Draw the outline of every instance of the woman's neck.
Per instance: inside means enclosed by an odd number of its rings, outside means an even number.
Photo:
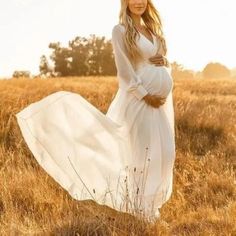
[[[133,14],[131,14],[131,16],[133,20],[135,26],[140,28],[141,27],[142,27],[141,21],[142,22],[141,16]]]

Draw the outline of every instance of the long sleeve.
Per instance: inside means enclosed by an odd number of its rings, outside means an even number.
[[[127,55],[127,50],[126,50],[123,37],[124,33],[124,27],[122,30],[121,25],[115,25],[112,30],[112,44],[115,58],[115,62],[117,70],[117,76],[119,80],[120,86],[126,89],[126,91],[130,92],[139,100],[140,100],[147,94],[148,94],[147,90],[143,87],[142,82],[138,75],[136,73]]]

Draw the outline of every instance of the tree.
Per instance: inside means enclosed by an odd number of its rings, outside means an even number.
[[[102,56],[104,48],[105,41],[105,37],[99,38],[98,39],[95,35],[91,35],[93,36],[89,39],[88,49],[89,53],[88,54],[89,74],[90,75],[101,75],[102,73]]]
[[[219,63],[210,63],[206,65],[202,72],[204,78],[226,78],[230,77],[230,70],[225,66]]]
[[[86,38],[82,37],[76,37],[74,40],[70,41],[69,42],[69,49],[70,53],[69,54],[69,58],[67,58],[69,70],[69,74],[73,76],[80,76],[87,75],[89,74],[88,69],[89,68],[88,61],[88,41]]]
[[[100,64],[102,69],[101,74],[102,75],[116,75],[117,72],[114,58],[113,49],[111,42],[111,40],[109,40],[105,43],[104,47],[103,52],[101,55]]]
[[[23,77],[26,78],[30,78],[31,76],[31,75],[30,71],[22,70],[16,70],[15,72],[14,70],[12,77],[15,78],[19,78]]]
[[[51,72],[51,69],[49,68],[49,64],[47,59],[45,55],[42,55],[40,58],[40,63],[39,67],[40,75],[45,75],[50,72]]]
[[[173,62],[171,65],[172,70],[172,74],[173,78],[189,79],[193,79],[195,76],[195,75],[194,71],[186,69],[184,69],[183,65],[176,63],[178,62]]]
[[[51,56],[50,57],[54,63],[54,71],[55,73],[59,73],[62,76],[68,76],[69,74],[68,58],[70,55],[70,53],[68,49],[64,47],[61,47],[59,42],[55,43],[51,43],[49,44],[49,48],[54,49],[54,50]]]

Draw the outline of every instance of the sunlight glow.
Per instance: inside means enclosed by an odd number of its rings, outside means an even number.
[[[44,54],[49,56],[51,52],[48,47],[50,42],[60,42],[64,45],[77,36],[82,36],[89,37],[90,34],[111,38],[111,30],[113,26],[118,23],[120,0],[102,0],[98,1],[90,0],[51,0],[47,1],[33,0],[10,0],[0,4],[0,28],[1,32],[0,57],[0,77],[7,76],[11,76],[14,70],[29,70],[34,74],[39,72],[38,68],[39,66],[40,56]],[[163,20],[164,30],[167,39],[168,57],[170,62],[176,61],[187,68],[195,70],[202,70],[205,65],[211,61],[219,62],[231,68],[236,67],[236,35],[233,23],[236,22],[235,5],[235,0],[207,0],[203,1],[185,0],[172,1],[170,0],[161,0],[157,1],[153,0],[153,2],[159,11]]]

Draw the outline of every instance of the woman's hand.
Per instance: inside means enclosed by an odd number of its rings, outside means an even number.
[[[156,54],[155,56],[149,58],[149,61],[153,64],[157,66],[164,66],[169,67],[170,64],[166,57],[160,54]]]
[[[165,97],[161,97],[161,96],[146,94],[148,95],[145,95],[143,99],[144,99],[145,102],[149,105],[150,105],[155,108],[158,108],[165,103],[166,99]]]

